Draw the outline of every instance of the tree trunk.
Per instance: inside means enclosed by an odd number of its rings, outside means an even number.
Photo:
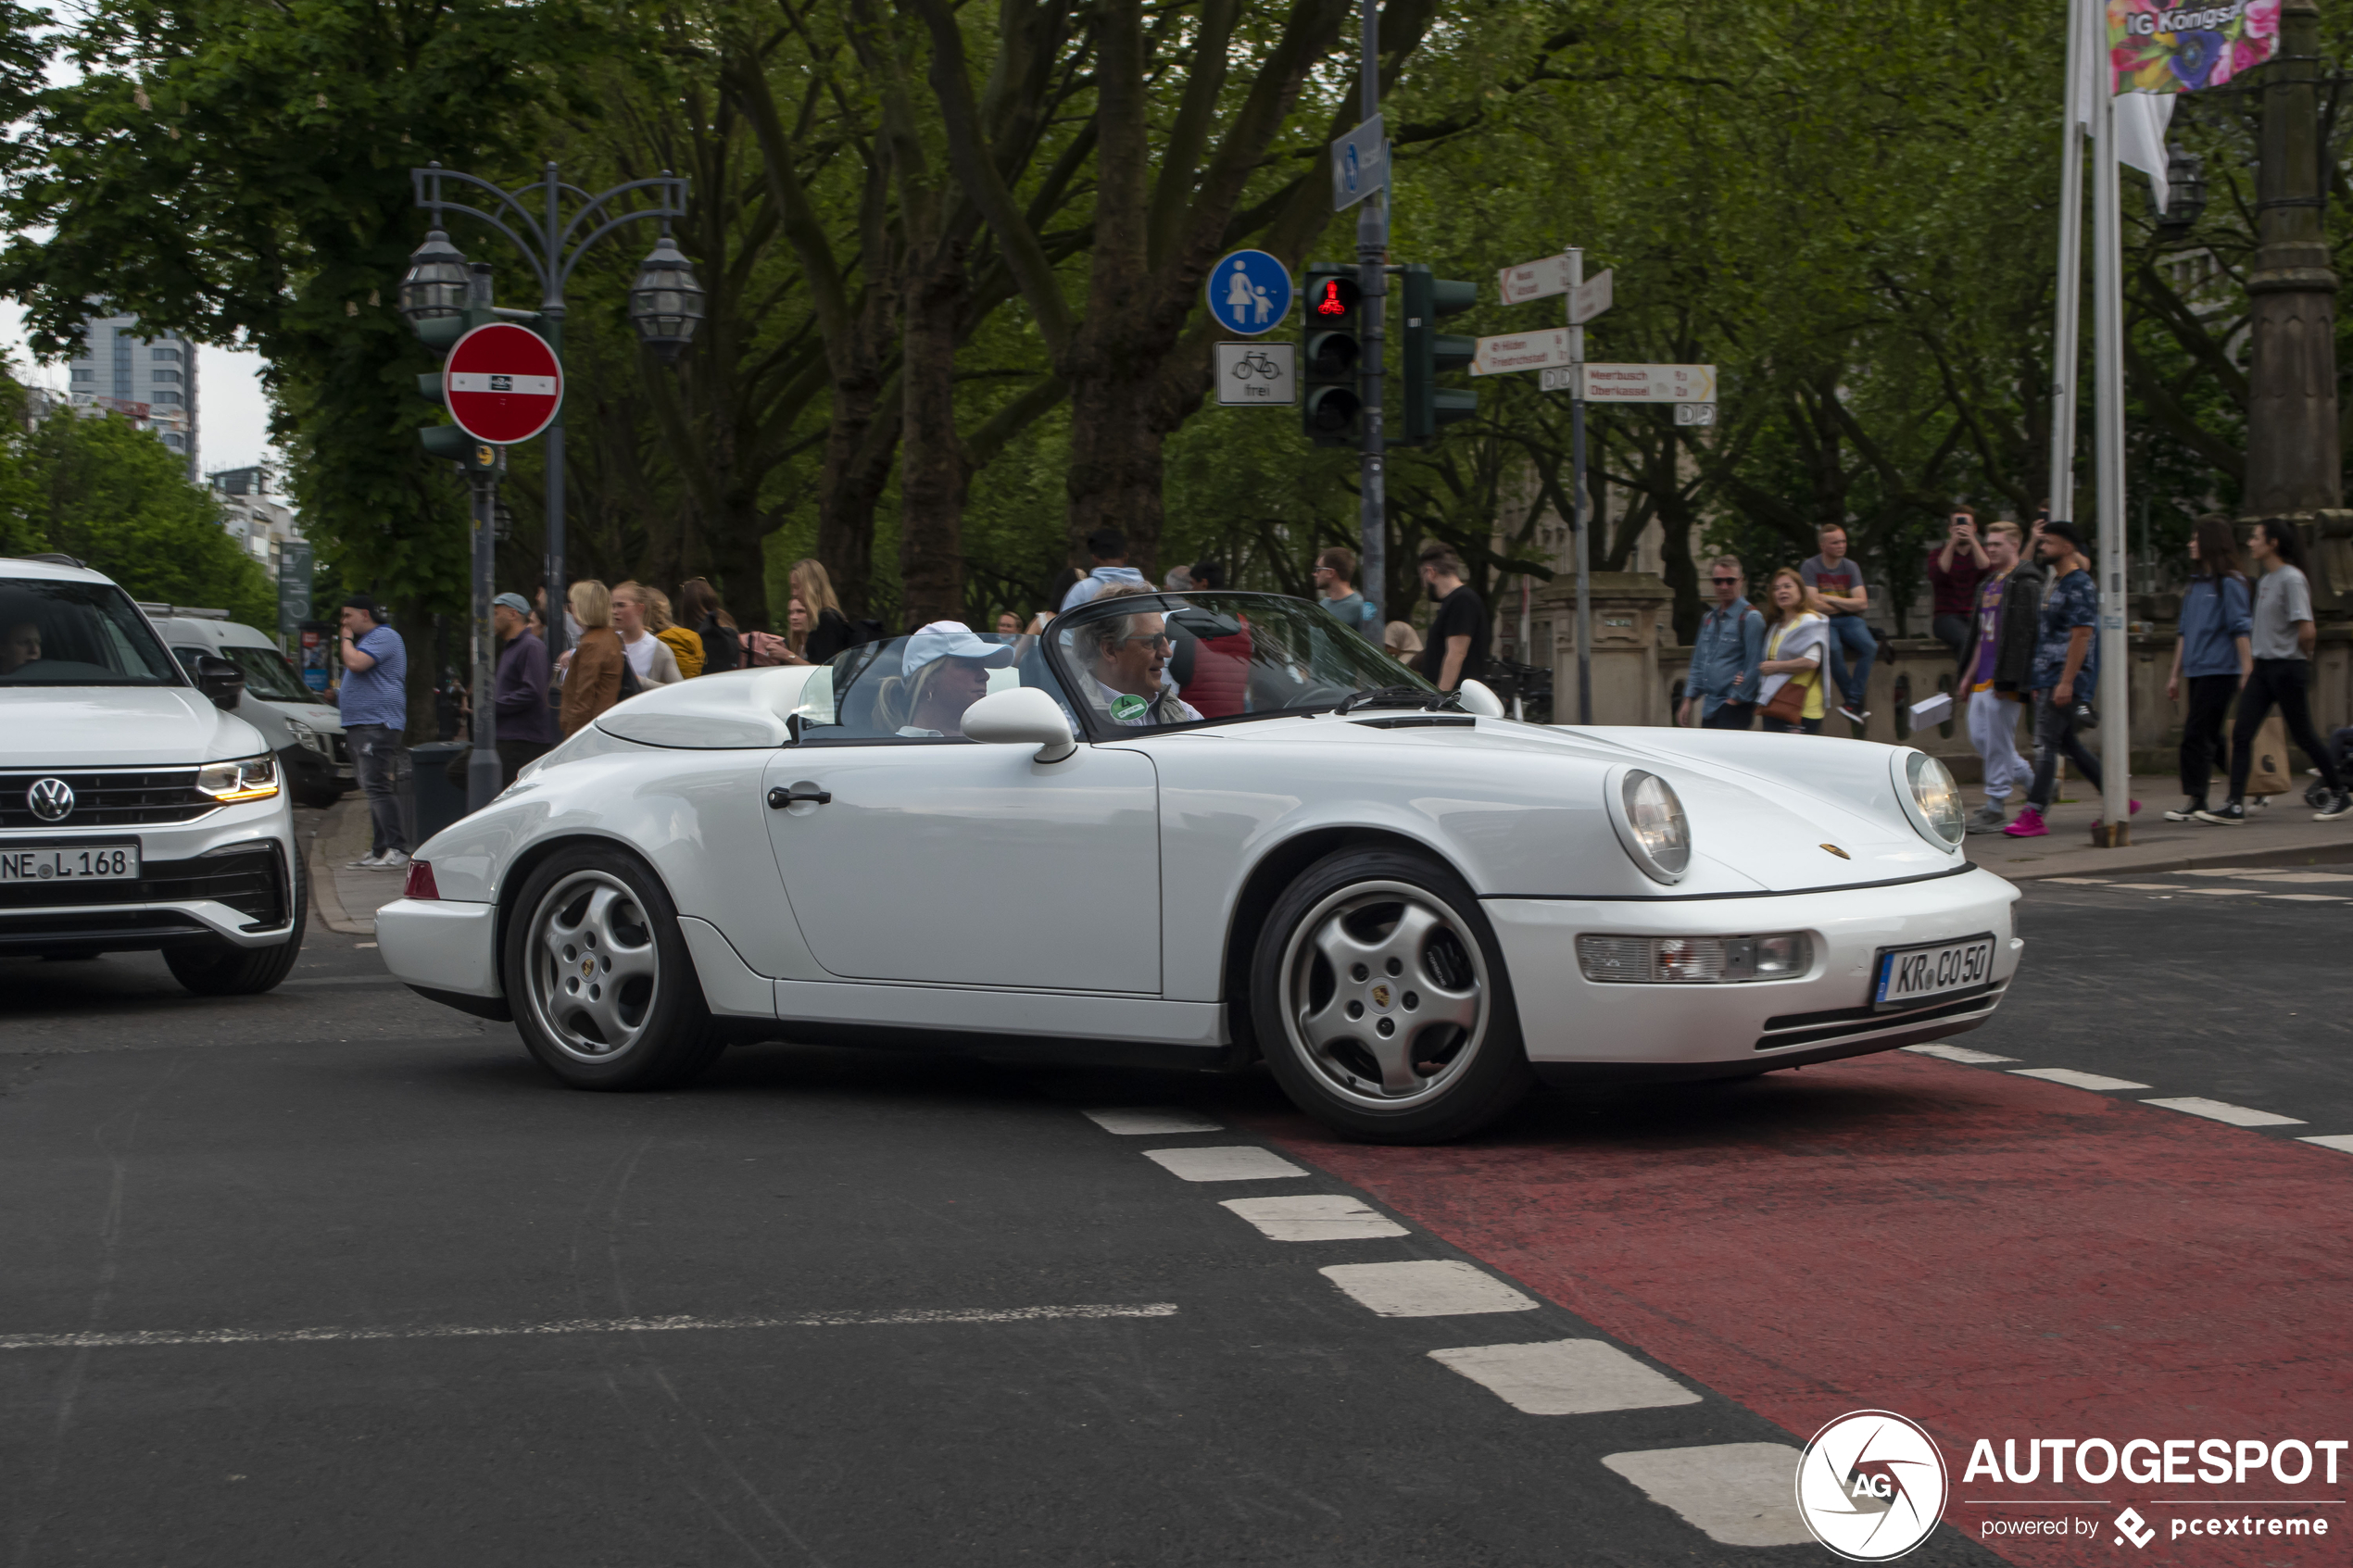
[[[951,239],[936,245],[912,267],[903,302],[901,391],[903,417],[901,443],[900,570],[903,617],[909,629],[937,620],[961,621],[965,613],[961,525],[969,471],[957,435],[953,374],[958,331],[967,291],[963,244]]]

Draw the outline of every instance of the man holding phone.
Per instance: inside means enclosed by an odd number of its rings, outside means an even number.
[[[1948,519],[1948,538],[1929,558],[1928,575],[1932,596],[1932,634],[1959,656],[1970,641],[1977,592],[1991,570],[1991,560],[1981,538],[1976,509],[1963,504],[1955,508]]]

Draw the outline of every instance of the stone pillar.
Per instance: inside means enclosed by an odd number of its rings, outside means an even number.
[[[2319,108],[2314,80],[2318,69],[2318,10],[2315,0],[2286,0],[2282,8],[2280,51],[2265,69],[2259,181],[2259,252],[2247,284],[2253,306],[2245,511],[2247,518],[2289,518],[2309,526],[2316,512],[2338,508],[2342,495],[2332,300],[2338,285],[2322,230]]]

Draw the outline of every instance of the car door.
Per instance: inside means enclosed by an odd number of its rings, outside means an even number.
[[[780,749],[766,770],[768,831],[793,915],[819,964],[842,979],[1141,994],[1159,993],[1161,940],[1156,776],[1150,759],[1139,750],[1085,745],[1061,762],[1038,763],[1034,746],[878,734],[802,741]]]

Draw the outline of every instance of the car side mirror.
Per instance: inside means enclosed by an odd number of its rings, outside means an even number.
[[[1505,716],[1507,709],[1494,691],[1480,681],[1466,679],[1460,683],[1460,705],[1464,711],[1477,716],[1500,718]]]
[[[1037,745],[1036,761],[1050,763],[1065,759],[1077,750],[1068,717],[1051,696],[1038,687],[1015,687],[983,696],[963,713],[963,733],[967,738],[987,744]]]
[[[245,677],[241,668],[233,661],[217,656],[208,654],[197,656],[194,673],[197,688],[220,709],[233,712],[238,708],[245,686]]]

